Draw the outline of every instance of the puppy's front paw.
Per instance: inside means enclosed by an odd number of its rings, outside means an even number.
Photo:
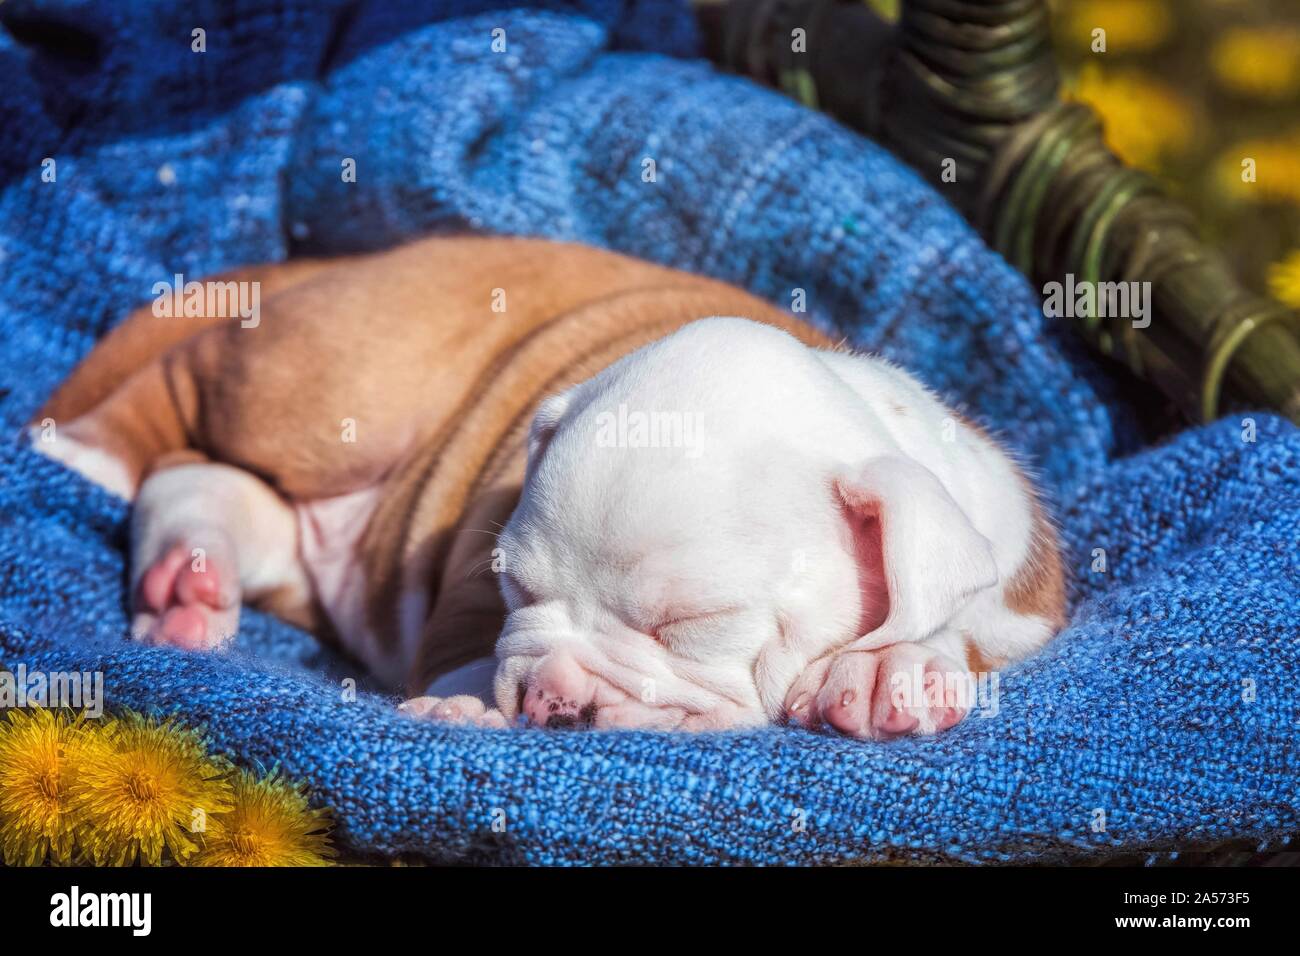
[[[921,644],[905,643],[868,651],[847,651],[814,662],[795,683],[786,697],[785,708],[790,721],[811,729],[825,723],[845,734],[861,738],[881,740],[907,735],[929,735],[958,724],[967,712],[966,670]]]
[[[491,728],[504,728],[509,725],[499,710],[487,708],[479,698],[468,695],[458,695],[450,698],[443,698],[426,696],[409,699],[397,707],[400,711],[416,719]]]
[[[133,599],[134,613],[131,632],[137,639],[154,645],[168,645],[191,650],[211,650],[228,643],[238,631],[241,593],[234,549],[224,533],[213,532],[166,547],[153,557],[140,576]]]

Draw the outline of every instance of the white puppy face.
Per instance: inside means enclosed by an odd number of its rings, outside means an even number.
[[[528,471],[522,498],[499,540],[503,555],[502,590],[510,613],[497,646],[496,702],[508,718],[523,710],[533,722],[554,726],[702,728],[754,725],[779,716],[785,692],[809,661],[881,625],[889,610],[878,532],[864,534],[841,485],[844,463],[887,451],[856,397],[814,352],[780,331],[739,319],[708,319],[642,349],[567,392],[543,402],[531,429]]]

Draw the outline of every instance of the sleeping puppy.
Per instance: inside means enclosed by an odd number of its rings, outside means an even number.
[[[241,602],[263,609],[332,641],[407,695],[411,715],[503,727],[521,715],[547,727],[724,729],[783,719],[872,739],[940,731],[964,717],[970,674],[1000,667],[1041,647],[1062,624],[1065,591],[1055,537],[1029,481],[997,443],[885,360],[839,349],[810,326],[731,286],[587,247],[523,239],[435,237],[380,254],[241,270],[203,288],[257,292],[260,315],[227,318],[219,295],[187,299],[189,317],[159,317],[157,307],[139,309],[104,339],[40,412],[30,431],[37,448],[133,502],[130,589],[134,636],[149,643],[216,651],[236,633]]]

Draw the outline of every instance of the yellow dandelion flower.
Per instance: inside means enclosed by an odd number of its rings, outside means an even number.
[[[1076,77],[1072,89],[1067,91],[1067,98],[1090,105],[1103,120],[1105,140],[1113,151],[1131,165],[1157,173],[1168,159],[1183,151],[1191,140],[1194,123],[1193,110],[1179,94],[1141,71],[1125,69],[1104,72],[1094,64],[1088,64]]]
[[[1300,129],[1278,137],[1243,141],[1233,145],[1220,154],[1215,165],[1215,182],[1219,190],[1231,199],[1264,203],[1285,202],[1300,204]]]
[[[900,0],[866,0],[868,6],[879,16],[889,22],[898,22],[900,15]]]
[[[135,714],[126,714],[107,725],[99,736],[105,746],[89,749],[73,781],[71,797],[80,817],[77,836],[84,851],[96,865],[129,865],[138,858],[148,865],[160,865],[165,850],[177,862],[183,863],[199,849],[199,840],[212,817],[232,807],[228,767],[209,758],[199,736],[169,720],[161,722]]]
[[[329,820],[325,811],[311,809],[301,789],[286,782],[274,774],[261,780],[242,770],[233,780],[234,809],[216,818],[207,836],[206,846],[193,861],[198,866],[326,866],[335,854],[328,841]]]
[[[1068,41],[1086,49],[1091,49],[1094,29],[1106,30],[1107,51],[1123,53],[1148,51],[1161,45],[1168,36],[1173,22],[1166,0],[1084,0],[1064,5],[1059,12],[1062,17],[1060,32]]]
[[[48,859],[59,864],[70,862],[74,847],[75,819],[69,807],[69,791],[77,748],[83,732],[79,722],[65,714],[34,707],[30,712],[15,709],[7,712],[7,720],[0,719],[0,854],[7,866],[39,866]]]
[[[1283,100],[1300,93],[1300,31],[1272,28],[1239,28],[1229,29],[1214,46],[1210,59],[1212,68],[1220,84],[1226,89],[1239,94],[1266,99]]]
[[[1270,267],[1268,279],[1270,291],[1275,298],[1292,308],[1300,310],[1300,249],[1297,249]]]

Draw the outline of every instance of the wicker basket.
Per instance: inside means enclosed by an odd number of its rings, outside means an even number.
[[[1092,344],[1158,387],[1193,419],[1208,420],[1235,406],[1272,408],[1300,424],[1300,324],[1292,310],[1244,289],[1221,256],[1198,240],[1196,222],[1152,178],[1123,164],[1104,144],[1099,120],[1089,107],[1060,100],[1058,71],[1049,31],[1047,0],[902,0],[898,23],[885,21],[864,4],[831,0],[731,0],[697,7],[712,59],[782,90],[872,136],[924,174],[1011,263],[1040,285],[1055,282],[1151,282],[1150,324],[1142,328],[1123,316],[1086,315],[1073,321]],[[943,169],[960,169],[956,182],[944,182]]]

